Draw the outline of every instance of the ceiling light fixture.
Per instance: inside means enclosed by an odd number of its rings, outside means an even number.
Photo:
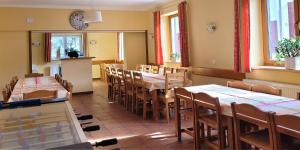
[[[84,23],[99,23],[103,21],[102,15],[101,11],[97,8],[92,7],[97,5],[94,2],[94,0],[90,0],[90,2],[91,10],[88,10],[84,12],[84,19],[83,17]]]

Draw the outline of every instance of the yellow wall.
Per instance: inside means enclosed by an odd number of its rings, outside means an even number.
[[[198,67],[205,67],[218,68],[233,69],[233,63],[234,23],[234,13],[233,9],[234,4],[234,0],[189,0],[188,7],[189,5],[190,19],[190,26],[190,52],[191,62],[193,66]],[[216,31],[212,33],[207,32],[207,25],[211,23],[216,23],[217,27]],[[215,64],[213,63],[215,60]]]
[[[93,60],[104,60],[117,59],[117,34],[116,32],[113,32],[109,33],[88,33],[87,35],[88,43],[87,41],[88,46],[89,56],[93,57],[97,57]],[[97,44],[93,45],[89,43],[93,40],[97,42],[95,43]]]
[[[93,57],[97,57],[96,58],[92,60],[113,60],[117,59],[117,32],[110,32],[105,33],[104,32],[100,33],[88,33],[87,36],[87,42],[88,46],[87,47],[89,52],[89,56]],[[100,78],[100,69],[99,65],[93,65],[93,78]],[[91,41],[95,41],[96,43],[95,45],[91,44]]]
[[[2,89],[6,83],[8,83],[10,79],[13,75],[17,75],[22,76],[29,71],[29,65],[28,30],[74,30],[69,24],[69,15],[74,10],[66,9],[52,9],[30,8],[0,8],[0,20],[2,20],[0,24],[0,49],[1,53],[0,58],[0,89]],[[95,24],[91,24],[88,30],[147,30],[149,27],[149,12],[133,11],[102,11],[103,19],[102,23]],[[32,24],[26,24],[26,18],[30,16],[34,20]]]
[[[137,33],[139,32],[127,32],[125,33],[124,34],[124,43],[125,55],[124,62],[127,68],[128,69],[132,70],[136,68],[137,64],[145,64],[146,62],[146,48],[145,33],[143,32]]]

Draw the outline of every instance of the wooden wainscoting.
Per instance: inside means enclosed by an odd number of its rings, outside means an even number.
[[[125,63],[123,61],[113,60],[93,60],[92,63],[92,65],[99,65],[100,69],[100,79],[102,80],[106,80],[105,64],[121,64]]]
[[[212,77],[228,79],[237,80],[242,80],[246,78],[246,77],[245,73],[241,73],[233,71],[234,70],[223,69],[211,68],[197,67],[193,67],[192,70],[192,74],[194,75],[198,75]]]

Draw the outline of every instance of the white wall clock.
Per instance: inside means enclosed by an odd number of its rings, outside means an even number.
[[[69,20],[72,27],[77,30],[83,30],[87,28],[88,26],[88,24],[86,23],[84,23],[84,12],[82,11],[74,11],[70,16]]]

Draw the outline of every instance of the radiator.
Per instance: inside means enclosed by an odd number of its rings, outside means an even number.
[[[297,92],[300,92],[300,85],[296,85],[290,84],[280,83],[267,81],[259,80],[245,79],[243,80],[245,83],[254,84],[259,84],[268,85],[272,86],[276,88],[282,89],[282,96],[296,99],[297,97]]]

